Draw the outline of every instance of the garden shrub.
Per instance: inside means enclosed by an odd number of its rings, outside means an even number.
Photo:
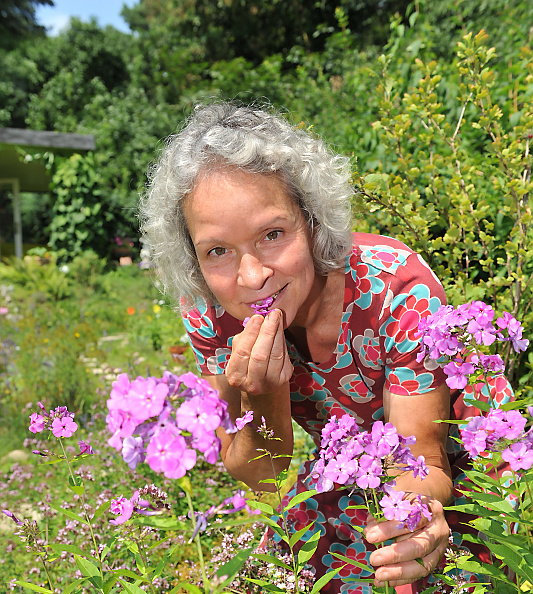
[[[443,283],[449,300],[453,304],[476,299],[489,302],[499,309],[508,311],[522,320],[527,331],[533,327],[533,289],[530,280],[533,269],[533,234],[528,196],[533,187],[531,176],[532,155],[530,146],[533,130],[533,52],[526,46],[514,59],[520,68],[510,67],[505,80],[488,65],[495,55],[495,49],[488,47],[488,35],[482,31],[476,35],[467,34],[458,45],[457,61],[453,68],[433,60],[416,59],[410,66],[409,76],[400,77],[397,69],[391,71],[392,54],[381,56],[382,70],[378,87],[380,118],[373,124],[388,154],[376,172],[362,177],[356,174],[355,182],[361,195],[367,200],[381,231],[396,236],[423,256]],[[510,348],[503,348],[502,353],[509,378],[516,388],[520,377],[524,378],[527,355],[511,358]],[[402,49],[414,42],[415,31],[396,33],[396,42]],[[457,91],[457,97],[451,106],[450,89]],[[507,96],[502,90],[510,87],[514,91]]]

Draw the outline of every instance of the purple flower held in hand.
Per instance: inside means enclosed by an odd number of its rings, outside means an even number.
[[[70,416],[65,416],[59,417],[53,420],[51,429],[53,434],[56,438],[67,438],[72,436],[77,430],[78,426],[73,420]]]
[[[403,523],[408,517],[411,511],[411,503],[405,499],[405,492],[401,491],[396,491],[387,485],[385,485],[384,490],[387,494],[383,496],[379,503],[383,510],[385,518],[388,520],[396,520]]]

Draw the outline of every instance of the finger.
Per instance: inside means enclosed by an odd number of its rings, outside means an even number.
[[[428,555],[416,558],[420,563],[416,560],[406,561],[400,563],[381,566],[376,569],[374,582],[376,586],[384,586],[386,581],[391,586],[397,586],[410,583],[428,575],[436,569],[446,549],[446,543],[443,544],[430,551]]]
[[[288,382],[292,376],[293,372],[293,367],[287,349],[284,331],[283,318],[283,314],[281,310],[275,310],[279,315],[279,321],[271,352],[270,363],[267,373],[267,377],[272,375],[277,381],[277,383],[282,384]]]
[[[259,333],[251,351],[248,369],[248,377],[251,382],[263,384],[268,371],[278,374],[283,364],[283,354],[278,346],[275,359],[272,358],[274,346],[280,325],[280,311],[273,311],[266,316],[260,329]]]
[[[264,320],[262,315],[253,315],[242,332],[233,338],[231,355],[226,368],[225,374],[229,384],[235,387],[241,387],[242,383],[248,375],[248,370],[251,353],[254,345],[259,335]]]

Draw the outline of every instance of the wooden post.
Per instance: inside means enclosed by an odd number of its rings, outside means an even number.
[[[20,195],[20,182],[18,178],[6,178],[4,179],[0,179],[0,185],[8,184],[11,185],[13,194],[13,210],[14,232],[14,236],[15,256],[22,259],[23,253],[22,223],[21,220]]]

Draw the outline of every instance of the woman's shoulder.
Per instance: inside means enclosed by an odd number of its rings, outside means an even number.
[[[412,255],[417,253],[397,239],[390,237],[376,234],[355,232],[353,235],[353,246],[350,264],[352,268],[359,263],[363,263],[367,265],[382,271],[395,273],[400,266],[405,266]]]
[[[231,316],[219,305],[208,304],[204,299],[197,299],[194,304],[189,304],[182,301],[180,309],[182,318],[186,329],[189,334],[196,333],[200,335],[204,338],[210,338],[223,335],[232,336],[242,330],[242,325],[240,321]]]

